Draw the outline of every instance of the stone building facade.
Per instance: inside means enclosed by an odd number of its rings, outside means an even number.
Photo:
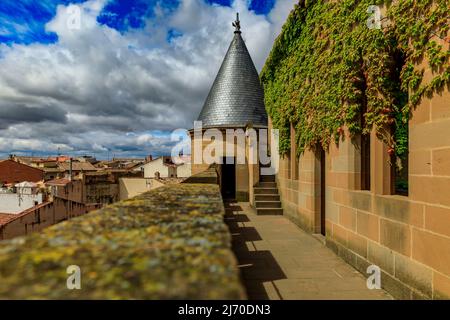
[[[83,185],[81,180],[56,179],[45,183],[50,192],[50,196],[46,201],[21,212],[16,214],[8,214],[0,213],[0,240],[8,239],[29,234],[33,232],[40,231],[50,226],[85,214],[91,211],[101,208],[101,204],[86,204],[82,202],[83,198]]]
[[[412,114],[409,127],[408,195],[396,195],[393,189],[393,175],[387,146],[377,139],[374,132],[370,135],[369,187],[364,187],[364,163],[360,137],[351,139],[346,129],[345,138],[325,151],[307,150],[297,159],[295,146],[291,146],[291,153],[280,160],[280,170],[277,177],[284,213],[304,229],[312,233],[323,234],[327,246],[362,273],[367,275],[367,267],[371,265],[379,266],[382,272],[381,283],[383,288],[390,292],[394,297],[402,299],[430,298],[437,299],[450,299],[450,93],[447,89],[431,98],[425,98]],[[431,80],[432,70],[426,69],[424,81]],[[291,127],[291,136],[295,137],[295,131]]]
[[[309,233],[313,234],[338,255],[364,275],[369,276],[367,267],[376,266],[381,270],[381,286],[397,299],[450,299],[450,93],[447,89],[431,98],[424,98],[419,106],[413,111],[409,124],[409,147],[407,183],[407,192],[399,192],[388,146],[378,139],[375,131],[365,136],[351,137],[348,128],[343,128],[343,136],[338,143],[332,143],[326,151],[321,148],[307,149],[298,158],[296,147],[293,142],[290,152],[280,159],[278,172],[274,181],[260,174],[260,165],[243,164],[228,168],[223,164],[217,166],[223,196],[227,198],[227,178],[235,187],[231,195],[238,201],[249,201],[257,210],[257,214],[283,214]],[[234,53],[246,47],[237,31],[199,118],[203,123],[203,132],[211,127],[224,134],[227,128],[240,128],[245,130],[252,121],[236,121],[240,111],[251,115],[257,101],[242,97],[249,93],[258,96],[262,91],[259,86],[245,87],[244,94],[239,85],[255,75],[242,73],[244,63]],[[212,142],[191,131],[192,147],[192,170],[194,174],[204,170],[210,165],[196,160],[196,151],[206,149]],[[237,146],[234,142],[228,149],[225,142],[219,157],[227,158],[227,150],[236,150]],[[424,82],[432,80],[432,70],[427,68],[424,75]],[[250,143],[247,136],[245,144],[245,154],[248,160]],[[291,141],[295,141],[295,128],[291,125]],[[233,97],[241,97],[240,104],[233,105]],[[266,209],[268,205],[278,206],[279,201],[281,208]],[[265,120],[252,127],[265,127]],[[268,119],[268,130],[272,131],[271,119]],[[258,208],[258,203],[266,208]]]

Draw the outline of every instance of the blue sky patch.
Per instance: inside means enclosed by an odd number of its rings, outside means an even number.
[[[217,4],[222,6],[226,6],[230,7],[233,1],[231,0],[204,0],[207,2],[205,3],[212,4]]]
[[[39,1],[31,0],[0,0],[0,43],[5,43],[9,45],[13,43],[26,44],[30,44],[35,42],[47,44],[56,42],[58,39],[56,34],[45,31],[45,24],[51,20],[56,14],[56,8],[58,4],[66,5],[73,3],[82,3],[87,0],[43,0]],[[145,27],[146,20],[151,19],[154,15],[154,10],[157,5],[167,15],[177,9],[179,5],[180,0],[110,0],[100,14],[97,20],[100,24],[106,25],[123,33],[131,29],[140,29]],[[254,11],[257,14],[266,14],[270,12],[274,6],[275,0],[254,0],[250,2],[249,9]],[[231,6],[234,0],[203,0],[212,5]],[[178,31],[173,30],[169,33],[167,38],[169,42],[173,39],[181,35]]]
[[[154,17],[154,10],[157,5],[165,14],[169,14],[177,8],[179,4],[179,0],[126,0],[128,1],[120,0],[110,0],[97,19],[98,22],[121,32],[125,32],[131,29],[140,29],[145,27],[145,20]]]
[[[18,43],[29,44],[34,42],[47,43],[52,43],[57,41],[57,36],[53,33],[49,33],[45,31],[45,24],[53,18],[56,13],[56,7],[60,4],[66,5],[70,3],[80,3],[86,0],[49,0],[45,1],[25,0],[0,0],[0,43],[7,43],[5,44]]]
[[[167,38],[167,42],[171,43],[173,40],[174,39],[183,36],[183,33],[175,29],[170,29],[168,32]]]
[[[257,14],[268,14],[273,8],[276,0],[254,0],[250,1],[249,9],[253,11]],[[212,4],[216,4],[218,5],[231,7],[233,0],[205,0],[207,3]]]
[[[268,14],[273,8],[276,0],[252,0],[250,4],[249,9],[253,11],[257,14],[264,15]]]

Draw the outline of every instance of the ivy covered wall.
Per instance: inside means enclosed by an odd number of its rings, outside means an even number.
[[[290,15],[275,43],[261,74],[261,79],[264,86],[266,107],[275,128],[280,129],[280,153],[287,153],[290,147],[290,122],[296,129],[296,142],[299,153],[320,143],[326,149],[331,141],[338,141],[345,125],[352,135],[369,133],[372,128],[376,129],[377,137],[388,144],[390,153],[402,157],[407,151],[407,123],[411,112],[420,102],[424,95],[430,96],[450,85],[449,45],[441,46],[436,39],[444,39],[444,44],[449,42],[449,15],[448,0],[344,0],[338,1],[312,0],[300,0]],[[367,21],[374,15],[368,8],[375,4],[384,10],[380,28],[368,28]],[[434,71],[432,82],[423,82],[424,63],[428,63]]]

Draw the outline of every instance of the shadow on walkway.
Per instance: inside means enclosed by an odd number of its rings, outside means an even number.
[[[281,299],[282,298],[276,287],[271,282],[276,280],[286,279],[286,276],[269,250],[258,250],[252,242],[262,240],[262,238],[254,227],[244,226],[244,222],[249,224],[250,220],[247,215],[237,203],[233,201],[225,201],[225,212],[226,210],[225,220],[229,228],[232,235],[232,247],[238,261],[238,266],[241,272],[242,281],[246,289],[248,298],[252,300],[264,300],[276,298]]]

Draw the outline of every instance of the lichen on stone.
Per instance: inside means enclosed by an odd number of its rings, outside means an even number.
[[[0,243],[0,299],[240,299],[245,297],[239,278],[235,258],[231,250],[231,237],[223,220],[224,210],[218,186],[209,184],[180,184],[162,187],[139,196],[107,207],[103,209],[54,226],[29,236]],[[69,290],[65,284],[69,275],[66,270],[71,264],[81,267],[81,290]]]

